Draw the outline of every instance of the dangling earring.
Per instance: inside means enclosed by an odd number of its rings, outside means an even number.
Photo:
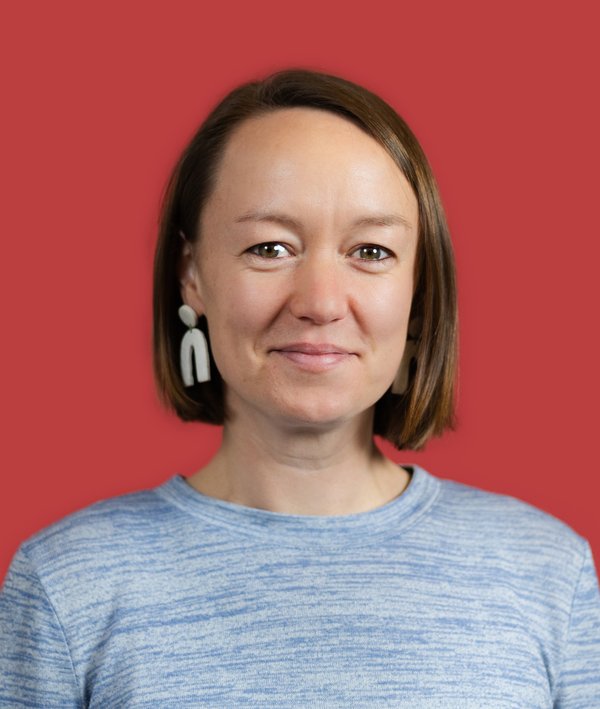
[[[181,373],[185,387],[194,386],[194,364],[198,383],[210,381],[210,361],[207,341],[203,332],[196,328],[198,317],[194,310],[189,306],[184,304],[179,308],[178,313],[181,320],[189,329],[185,334],[181,342],[180,357]]]
[[[417,335],[416,330],[420,329],[420,323],[417,319],[413,319],[409,325],[408,330],[408,335],[403,354],[396,376],[391,387],[391,393],[401,395],[405,393],[408,387],[408,383],[410,366],[411,360],[416,359],[417,345]]]

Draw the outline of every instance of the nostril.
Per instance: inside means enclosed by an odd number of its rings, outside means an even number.
[[[295,293],[290,302],[290,309],[295,318],[309,320],[320,323],[324,323],[329,322],[343,318],[346,314],[348,310],[348,299],[340,294],[317,292],[313,291],[308,293]]]

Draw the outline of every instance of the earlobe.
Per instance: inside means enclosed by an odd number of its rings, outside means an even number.
[[[179,272],[180,292],[183,303],[189,306],[199,315],[204,314],[204,307],[201,284],[195,260],[192,245],[185,238],[181,256]]]

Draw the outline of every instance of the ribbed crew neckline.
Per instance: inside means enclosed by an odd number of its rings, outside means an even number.
[[[368,511],[344,515],[303,515],[282,513],[250,507],[208,496],[193,488],[181,474],[174,475],[163,484],[155,488],[155,492],[163,498],[189,514],[206,522],[226,527],[232,532],[241,536],[258,538],[290,546],[308,546],[335,547],[368,543],[402,530],[416,522],[434,503],[441,488],[440,481],[419,466],[411,465],[412,474],[408,485],[401,494],[383,505]]]

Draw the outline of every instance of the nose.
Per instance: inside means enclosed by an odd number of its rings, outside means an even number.
[[[294,276],[293,289],[289,302],[289,308],[292,314],[297,318],[311,321],[316,324],[325,324],[342,319],[346,316],[349,306],[349,294],[347,278],[343,266],[335,255],[327,256],[315,253],[313,258],[308,258],[296,267]]]

